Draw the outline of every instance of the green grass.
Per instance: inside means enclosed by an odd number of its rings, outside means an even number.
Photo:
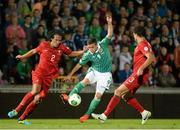
[[[147,123],[145,125],[141,125],[141,120],[139,119],[110,119],[105,122],[106,123],[101,123],[97,120],[95,120],[91,119],[84,123],[80,123],[78,119],[35,119],[29,120],[33,123],[32,124],[27,126],[27,125],[18,124],[16,119],[0,119],[0,129],[180,129],[180,118],[179,120],[171,119],[149,119]]]

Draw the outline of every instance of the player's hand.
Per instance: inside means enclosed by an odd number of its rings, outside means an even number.
[[[106,17],[106,19],[108,23],[112,23],[112,16],[109,14],[107,14]]]
[[[140,67],[137,72],[137,76],[139,76],[143,74],[143,69]]]
[[[17,54],[16,59],[22,60],[24,58],[23,55],[18,55]]]
[[[68,82],[71,81],[72,76],[71,75],[67,75],[66,79],[64,79]]]

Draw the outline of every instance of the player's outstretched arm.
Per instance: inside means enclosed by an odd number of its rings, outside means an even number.
[[[72,51],[68,56],[72,57],[76,57],[81,55],[85,52],[82,50],[80,51]]]
[[[23,55],[18,55],[17,54],[16,59],[20,59],[20,60],[28,58],[37,53],[36,49],[33,49],[29,51]]]
[[[82,65],[80,65],[79,63],[77,64],[76,65],[68,75],[67,78],[67,79],[71,80],[70,79],[74,74],[76,72],[80,69]]]
[[[112,18],[111,14],[107,14],[106,17],[106,19],[108,26],[107,38],[111,39],[113,34],[113,27],[112,22]]]

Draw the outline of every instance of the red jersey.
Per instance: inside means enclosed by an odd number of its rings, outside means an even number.
[[[35,48],[38,53],[40,56],[39,64],[38,65],[35,70],[35,72],[36,72],[45,76],[49,76],[54,75],[54,76],[58,74],[58,64],[60,60],[63,53],[67,55],[68,55],[72,52],[69,48],[62,44],[61,44],[56,48],[51,47],[49,42],[45,41],[43,42],[41,42],[39,46],[36,48]]]
[[[145,54],[149,52],[152,53],[153,53],[152,48],[149,42],[145,40],[144,40],[138,44],[135,49],[134,54],[134,63],[132,64],[134,64],[133,68],[133,72],[135,72],[136,73],[140,66],[145,62],[147,58],[146,58]]]

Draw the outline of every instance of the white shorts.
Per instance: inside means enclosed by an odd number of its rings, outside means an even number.
[[[90,84],[98,83],[96,85],[96,92],[98,92],[102,94],[103,94],[105,90],[108,90],[113,81],[112,79],[112,75],[111,72],[107,72],[103,73],[97,71],[92,68],[89,68],[89,69],[85,77],[85,78],[89,80]]]

